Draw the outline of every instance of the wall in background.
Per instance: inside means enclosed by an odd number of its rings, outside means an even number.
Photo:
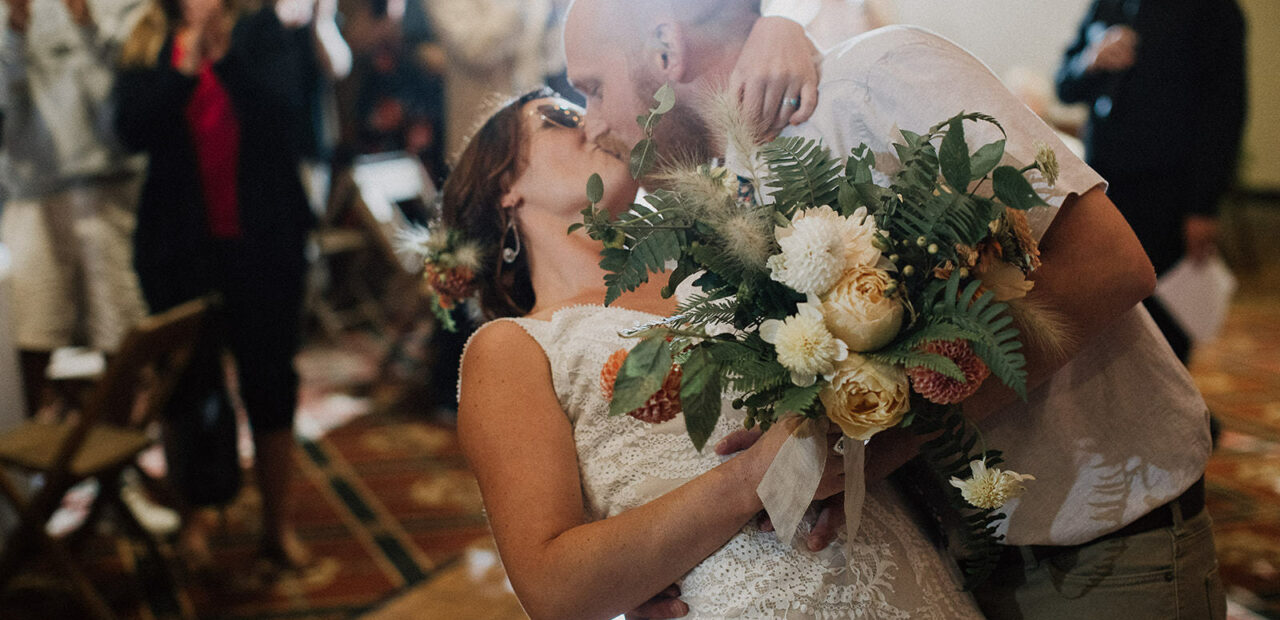
[[[1280,73],[1274,64],[1280,59],[1280,3],[1273,0],[1240,0],[1247,22],[1249,42],[1249,119],[1247,123],[1241,174],[1242,184],[1248,188],[1271,192],[1280,192],[1280,157],[1276,154],[1280,145]]]

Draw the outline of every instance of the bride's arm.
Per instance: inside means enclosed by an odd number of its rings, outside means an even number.
[[[650,503],[602,521],[585,522],[573,430],[553,391],[550,368],[542,349],[517,325],[503,322],[486,328],[472,340],[464,357],[458,427],[463,449],[478,479],[494,536],[514,589],[531,618],[612,618],[638,605],[664,589],[734,536],[762,507],[754,489],[784,436],[768,433],[754,448]]]

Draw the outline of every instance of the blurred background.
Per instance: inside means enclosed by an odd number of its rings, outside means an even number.
[[[568,96],[558,29],[566,0],[289,0],[233,6],[205,0],[3,0],[0,48],[0,216],[0,474],[8,473],[0,487],[0,618],[523,618],[489,539],[477,487],[460,453],[453,428],[458,358],[466,335],[440,331],[416,286],[417,265],[394,252],[395,230],[425,220],[454,153],[499,100],[547,82]],[[1280,253],[1271,242],[1280,235],[1280,90],[1280,2],[1238,0],[1244,31],[1149,20],[1134,25],[1137,41],[1179,47],[1198,35],[1244,51],[1167,62],[1204,62],[1229,79],[1156,101],[1122,100],[1148,59],[1112,72],[1124,77],[1094,93],[1072,88],[1073,63],[1106,62],[1103,43],[1126,37],[1110,27],[1160,4],[1096,0],[825,0],[809,31],[821,47],[877,25],[916,24],[938,32],[973,52],[1091,163],[1141,188],[1146,173],[1200,178],[1184,189],[1198,200],[1184,215],[1206,217],[1216,228],[1216,260],[1197,264],[1187,289],[1167,288],[1161,306],[1216,420],[1217,443],[1207,476],[1208,499],[1233,618],[1280,618]],[[173,401],[200,414],[162,434],[153,421],[175,413],[139,404],[120,414],[103,405],[111,394],[192,392],[191,377],[166,378],[172,356],[204,349],[184,321],[213,314],[172,290],[206,276],[200,259],[252,241],[258,226],[277,231],[303,221],[296,246],[270,249],[292,259],[244,263],[218,281],[232,311],[238,300],[300,309],[301,322],[272,323],[300,336],[279,345],[300,379],[255,375],[252,346],[208,358],[206,367],[241,389]],[[186,189],[143,179],[194,151],[288,172],[225,199],[247,208],[263,193],[279,220],[209,223],[228,234],[178,248],[176,257],[129,244],[172,234],[162,208],[227,173],[191,165]],[[1160,119],[1161,135],[1147,134],[1155,152],[1198,139],[1193,163],[1128,167],[1107,156],[1105,131],[1124,132],[1123,118]],[[1182,215],[1144,213],[1134,198],[1131,223],[1173,230],[1178,247],[1162,270],[1172,274],[1181,255]],[[185,75],[199,112],[157,102],[175,71]],[[256,418],[262,380],[291,428]],[[260,268],[294,296],[278,299],[241,276]],[[277,137],[275,109],[306,122]],[[262,78],[249,91],[220,61]],[[252,329],[252,318],[231,312],[225,330]],[[1187,101],[1220,101],[1181,118]],[[1203,149],[1224,151],[1216,164]],[[215,56],[192,60],[196,48]]]

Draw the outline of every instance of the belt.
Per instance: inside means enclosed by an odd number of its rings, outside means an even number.
[[[1184,520],[1197,516],[1204,509],[1205,499],[1204,478],[1202,476],[1178,497],[1154,509],[1148,513],[1120,529],[1096,539],[1094,542],[1130,536],[1175,525],[1174,508],[1175,504],[1179,509],[1179,513]]]
[[[1029,546],[1032,555],[1038,559],[1043,559],[1060,553],[1067,552],[1108,540],[1136,535],[1175,525],[1174,507],[1177,507],[1182,520],[1188,520],[1200,514],[1205,505],[1205,497],[1204,480],[1203,476],[1177,497],[1151,511],[1120,529],[1099,537],[1089,542],[1072,546],[1045,546],[1035,545]],[[1018,556],[1017,547],[1010,546],[1005,548],[1004,556],[1009,559],[1014,559]]]

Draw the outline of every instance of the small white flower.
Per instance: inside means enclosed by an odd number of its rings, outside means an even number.
[[[1059,163],[1054,150],[1047,143],[1039,141],[1035,143],[1036,151],[1035,161],[1049,186],[1053,187],[1059,177],[1060,171]]]
[[[1034,476],[1021,474],[1011,471],[1005,471],[998,468],[987,468],[985,460],[980,459],[970,462],[972,474],[968,481],[953,477],[949,480],[951,485],[961,490],[963,498],[973,506],[984,509],[994,509],[1004,505],[1008,500],[1022,495],[1026,489],[1021,483],[1028,480],[1035,480]]]
[[[842,217],[828,205],[801,210],[792,221],[790,226],[775,228],[775,234],[781,253],[770,257],[768,264],[773,279],[803,294],[824,295],[840,278],[846,269],[859,265],[874,265],[880,260],[880,252],[872,243],[876,230],[873,218],[868,217],[865,208],[861,208],[849,217]]]
[[[799,304],[796,314],[784,320],[767,320],[761,326],[759,332],[762,339],[774,345],[778,354],[778,361],[789,370],[794,384],[803,387],[814,384],[818,375],[829,375],[834,372],[836,363],[848,358],[848,349],[846,344],[832,335],[826,326],[821,312],[816,304],[816,300],[811,297],[810,302]]]

